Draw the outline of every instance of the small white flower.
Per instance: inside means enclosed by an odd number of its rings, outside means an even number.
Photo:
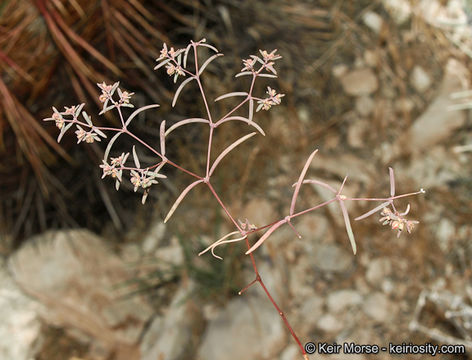
[[[169,63],[169,64],[166,65],[166,70],[168,75],[170,76],[174,74],[176,72],[176,68],[174,64]]]
[[[241,72],[246,71],[252,71],[256,62],[256,60],[252,58],[247,59],[243,60],[243,64],[244,66]]]
[[[157,59],[160,60],[166,58],[168,54],[168,51],[166,43],[164,43],[163,46],[162,50],[160,52],[160,57]]]

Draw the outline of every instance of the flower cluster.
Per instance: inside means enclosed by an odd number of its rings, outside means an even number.
[[[249,221],[246,217],[245,222],[242,222],[239,218],[238,221],[239,225],[242,230],[245,231],[251,231],[257,228],[256,225],[253,224],[249,222]]]
[[[65,122],[63,117],[55,108],[53,113],[52,118],[55,122],[55,124],[58,129],[62,129],[64,125]]]
[[[95,141],[101,141],[100,136],[107,138],[105,137],[107,136],[97,129],[93,127],[89,131],[85,131],[80,125],[75,125],[77,126],[77,130],[75,131],[77,138],[78,139],[77,144],[84,141],[87,143],[92,143]]]
[[[262,58],[258,56],[254,55],[250,55],[250,58],[242,60],[244,66],[240,72],[246,72],[246,71],[254,73],[258,73],[262,71],[262,70],[266,70],[277,76],[277,73],[274,67],[275,62],[274,61],[282,58],[283,57],[277,54],[276,55],[277,49],[276,49],[269,53],[265,50],[259,50],[260,54],[261,54]],[[257,70],[254,68],[257,62],[261,63],[261,67]]]
[[[56,126],[61,130],[57,140],[59,142],[68,129],[75,124],[77,129],[75,133],[78,139],[77,143],[83,142],[90,143],[97,141],[101,141],[100,137],[106,138],[107,137],[101,130],[94,126],[90,118],[85,111],[81,111],[85,104],[82,104],[69,107],[65,107],[65,111],[59,112],[54,106],[52,117],[43,119],[45,121],[54,121]],[[78,117],[81,113],[85,121],[86,122],[79,121]],[[82,126],[89,127],[89,130],[85,130]]]
[[[171,63],[168,63],[166,66],[166,70],[168,75],[171,76],[175,74],[183,76],[185,76],[185,74],[182,67],[179,65],[177,65],[177,66]]]
[[[244,59],[243,62],[244,67],[241,70],[241,72],[248,71],[255,71],[254,68],[255,65],[257,61],[256,57],[254,55],[254,58],[252,58]]]
[[[274,61],[282,58],[283,57],[277,54],[276,55],[277,49],[276,49],[269,53],[264,50],[259,50],[262,56],[264,61],[267,63],[271,61]]]
[[[107,84],[105,82],[97,83],[97,86],[103,91],[99,97],[99,101],[103,103],[103,107],[100,115],[116,107],[121,107],[119,106],[128,107],[135,107],[130,102],[131,96],[135,94],[126,91],[122,91],[119,87],[119,82],[117,82],[112,85]],[[119,99],[114,101],[113,96],[117,91]],[[111,105],[108,104],[111,103]]]
[[[153,185],[158,183],[158,181],[154,179],[158,177],[163,178],[167,177],[166,176],[155,172],[150,171],[147,169],[143,170],[139,169],[138,171],[134,170],[131,170],[131,177],[130,181],[134,186],[134,191],[136,192],[139,187],[146,189]]]
[[[114,85],[109,85],[104,82],[102,83],[97,83],[97,86],[102,90],[102,94],[99,97],[100,102],[105,103],[112,99],[112,96],[119,84],[117,81]],[[107,104],[103,105],[106,106],[106,105]]]
[[[408,220],[404,217],[409,211],[409,204],[405,212],[401,213],[395,210],[393,212],[390,208],[386,207],[380,212],[382,217],[378,220],[384,225],[389,225],[394,230],[398,230],[397,236],[398,238],[406,227],[407,232],[410,234],[415,225],[419,223],[419,221],[413,220]]]
[[[172,47],[168,50],[167,44],[164,43],[161,51],[160,52],[160,56],[155,60],[160,63],[154,67],[154,71],[155,70],[165,65],[167,74],[170,76],[174,76],[174,82],[178,81],[177,80],[178,76],[185,76],[184,68],[185,64],[182,67],[182,53],[187,51],[184,49],[180,49],[176,50]]]
[[[123,165],[126,161],[129,155],[129,153],[123,153],[118,157],[114,158],[110,158],[110,164],[108,164],[106,160],[102,160],[103,164],[99,166],[101,167],[103,171],[102,179],[107,176],[111,176],[112,178],[116,178],[117,180],[121,182],[122,178],[122,167]]]
[[[52,107],[53,111],[53,115],[49,118],[45,118],[44,121],[54,121],[57,128],[61,130],[64,128],[66,122],[70,122],[76,120],[80,114],[81,109],[83,108],[84,104],[78,105],[80,106],[65,107],[65,111],[61,112],[60,112],[54,107]],[[70,116],[73,118],[66,119],[65,116]]]
[[[119,89],[118,87],[118,93],[120,97],[120,104],[129,104],[129,102],[131,98],[132,95],[134,95],[134,92],[130,93],[126,91],[121,91],[120,87]]]
[[[43,119],[45,121],[54,121],[56,126],[60,131],[57,140],[59,143],[65,133],[73,124],[78,122],[78,118],[84,105],[83,103],[79,105],[69,107],[65,107],[65,110],[61,112],[54,107],[52,107],[53,113],[51,117]]]
[[[149,193],[149,188],[154,184],[158,184],[157,178],[166,178],[166,176],[157,172],[149,171],[149,169],[142,170],[143,169],[131,170],[130,172],[131,176],[130,180],[134,188],[135,193],[140,186],[144,191],[142,199],[142,203],[144,204],[146,200]]]
[[[281,98],[285,96],[285,94],[277,94],[275,90],[269,87],[268,86],[267,94],[270,96],[267,98],[265,98],[258,101],[258,106],[256,110],[256,112],[260,111],[261,109],[265,110],[269,110],[272,106],[281,104]]]

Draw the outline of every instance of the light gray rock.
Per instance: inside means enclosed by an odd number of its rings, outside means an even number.
[[[362,148],[366,146],[365,138],[366,139],[365,134],[369,131],[371,131],[371,122],[364,119],[357,119],[350,124],[348,131],[347,138],[349,145],[355,148]]]
[[[316,326],[318,322],[325,312],[323,308],[324,304],[323,297],[319,296],[312,292],[311,296],[306,297],[301,303],[300,307],[297,310],[297,322],[298,323],[294,324],[300,333],[309,333]]]
[[[148,233],[144,238],[142,244],[142,248],[144,253],[150,253],[154,251],[158,246],[164,237],[166,226],[163,221],[157,221],[150,229]]]
[[[295,302],[300,304],[313,298],[314,294],[313,285],[312,285],[315,278],[316,273],[313,269],[313,261],[311,257],[307,256],[300,256],[295,264],[290,264],[288,276],[289,278],[289,294],[293,295]]]
[[[457,174],[460,174],[460,170],[461,166],[443,146],[434,146],[426,152],[420,154],[416,154],[420,157],[415,161],[412,162],[410,166],[406,167],[403,171],[406,177],[413,179],[417,189],[421,187],[428,191],[428,190],[438,186],[447,186],[448,182],[453,181],[457,178]],[[425,218],[429,217],[429,213],[423,214]],[[436,219],[429,219],[432,221],[437,221],[438,216]]]
[[[414,109],[415,105],[415,103],[410,99],[405,97],[401,97],[395,101],[395,110],[399,113],[403,114],[404,113],[409,113]]]
[[[332,71],[333,75],[337,78],[339,78],[345,75],[348,71],[348,66],[345,64],[337,64],[332,67]]]
[[[41,322],[39,314],[41,305],[25,295],[12,279],[9,274],[5,271],[3,261],[0,262],[0,316],[1,320],[0,325],[0,359],[5,360],[32,360],[40,349],[42,343],[43,337],[41,333]]]
[[[376,293],[370,294],[366,299],[363,304],[363,309],[364,313],[377,322],[383,323],[389,320],[394,316],[396,311],[386,295],[377,291]]]
[[[369,96],[363,96],[356,98],[355,106],[356,110],[361,116],[365,117],[371,114],[373,111],[375,107],[375,103],[373,99]]]
[[[160,359],[173,360],[184,359],[187,352],[195,350],[191,348],[191,341],[194,326],[201,321],[201,316],[190,299],[191,293],[194,287],[193,283],[189,283],[180,288],[175,295],[170,305],[164,314],[155,318],[154,319],[143,337],[140,347],[141,353],[141,360],[153,360]],[[234,317],[238,314],[230,314]]]
[[[445,253],[449,250],[452,239],[456,231],[455,227],[453,222],[447,218],[442,218],[437,226],[436,235],[440,247]]]
[[[313,262],[316,267],[322,271],[326,272],[330,272],[339,273],[348,271],[352,266],[353,262],[353,258],[352,254],[348,252],[346,246],[346,249],[342,248],[337,245],[333,244],[320,244],[319,248],[314,257]]]
[[[362,297],[357,291],[353,290],[345,289],[347,290],[341,290],[333,292],[328,295],[327,302],[327,306],[330,312],[338,313],[352,306],[359,305],[362,301]]]
[[[356,96],[369,95],[376,91],[378,88],[378,80],[372,69],[368,68],[362,68],[353,70],[346,74],[341,77],[341,83],[344,90],[348,95]]]
[[[156,250],[154,255],[156,260],[156,264],[159,269],[168,269],[172,266],[177,266],[183,264],[184,256],[182,246],[180,245],[177,237],[173,236],[170,241],[169,245],[160,247]]]
[[[122,260],[108,249],[104,240],[86,230],[70,230],[68,231],[53,231],[31,239],[11,257],[8,265],[15,280],[25,292],[41,302],[46,310],[42,314],[45,320],[55,326],[77,329],[104,345],[105,348],[132,353],[146,322],[152,316],[152,310],[149,305],[137,296],[122,299],[118,298],[131,290],[121,288],[121,292],[117,290],[130,276],[129,270]]]
[[[340,157],[339,155],[333,156],[329,156],[317,153],[310,167],[315,173],[320,169],[332,174],[336,175],[341,179],[345,177],[348,173],[349,177],[346,184],[348,186],[352,181],[357,181],[367,186],[375,179],[377,178],[379,172],[378,168],[372,165],[371,163],[351,154],[347,154]],[[331,184],[337,190],[341,184],[338,181],[336,184]],[[325,189],[318,186],[313,186],[314,189]],[[385,169],[385,173],[388,175],[388,169]]]
[[[465,122],[465,113],[461,111],[451,111],[450,106],[454,104],[450,94],[463,90],[468,87],[469,72],[463,64],[454,59],[449,59],[438,95],[420,117],[415,120],[411,128],[400,138],[396,144],[401,153],[420,153],[424,151],[430,151],[431,147],[445,140],[449,139],[453,132],[457,130]]]
[[[372,11],[367,11],[362,17],[362,19],[365,25],[370,28],[373,32],[377,34],[380,33],[383,24],[383,20],[381,16],[378,14]]]
[[[382,282],[381,287],[384,293],[388,294],[392,294],[395,292],[396,292],[397,287],[395,283],[390,279],[384,279]]]
[[[293,344],[284,349],[279,358],[281,360],[296,360],[300,358],[300,349],[295,345]]]
[[[364,53],[363,56],[365,64],[369,66],[370,67],[376,67],[379,63],[381,61],[378,52],[375,50],[370,50],[366,49]]]
[[[342,321],[335,316],[331,314],[325,314],[319,319],[317,323],[317,327],[321,330],[330,333],[336,333],[342,330],[344,325],[343,325]]]
[[[270,359],[282,350],[285,345],[286,333],[282,320],[266,298],[246,296],[248,295],[231,300],[219,317],[209,322],[200,347],[198,351],[197,360],[213,360]]]
[[[298,221],[297,219],[296,228],[302,237],[300,240],[301,246],[305,248],[305,251],[309,251],[309,255],[314,254],[316,250],[317,243],[323,238],[324,238],[328,229],[328,222],[325,216],[321,215],[315,212],[301,216]]]
[[[411,16],[412,10],[409,0],[382,0],[385,7],[389,12],[392,17],[397,24],[400,25],[406,22]]]
[[[415,89],[419,92],[422,93],[428,89],[431,85],[432,81],[429,75],[421,66],[417,65],[413,68],[410,78],[410,82]]]
[[[374,286],[380,287],[384,279],[389,276],[392,270],[392,265],[390,259],[386,258],[377,258],[370,261],[366,273],[366,278],[369,283]]]

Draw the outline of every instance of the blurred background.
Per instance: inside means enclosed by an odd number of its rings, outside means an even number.
[[[95,122],[107,127],[120,122],[113,114],[99,117],[98,82],[120,82],[122,88],[134,92],[133,103],[138,107],[158,102],[161,107],[135,119],[133,131],[149,142],[158,142],[160,122],[200,116],[204,110],[197,88],[187,87],[175,108],[170,107],[176,86],[163,71],[152,71],[163,43],[179,49],[202,37],[224,54],[205,71],[204,85],[215,115],[229,110],[231,103],[211,101],[223,93],[247,90],[248,82],[234,77],[249,54],[276,49],[283,58],[277,62],[278,80],[260,81],[255,93],[262,97],[267,85],[286,95],[279,106],[254,117],[267,136],[252,138],[222,163],[213,183],[235,217],[262,226],[287,215],[293,184],[311,151],[319,149],[307,175],[337,187],[348,173],[345,194],[354,197],[387,197],[389,192],[388,166],[395,169],[397,194],[425,189],[427,194],[397,202],[399,210],[411,204],[410,218],[421,221],[411,235],[398,236],[387,227],[381,227],[377,214],[353,224],[359,252],[353,257],[339,207],[327,207],[299,218],[294,224],[303,238],[298,240],[290,229],[281,228],[255,253],[261,275],[303,343],[307,341],[388,345],[398,343],[464,344],[467,354],[441,355],[441,359],[472,359],[472,255],[471,234],[472,172],[471,71],[471,4],[469,0],[417,0],[327,1],[145,0],[1,0],[0,5],[0,308],[0,357],[7,360],[222,359],[301,359],[300,351],[260,288],[255,286],[242,296],[236,294],[255,277],[242,245],[234,244],[216,250],[225,260],[196,255],[215,240],[234,229],[207,190],[198,188],[186,198],[167,225],[162,221],[177,195],[189,184],[190,178],[169,168],[163,171],[169,177],[153,188],[145,205],[130,183],[115,191],[113,182],[101,178],[100,164],[107,143],[77,144],[71,132],[57,145],[58,128],[41,120],[52,115],[52,105],[59,109],[84,102]],[[167,157],[199,174],[204,168],[208,131],[197,125],[173,133],[167,144]],[[228,123],[215,136],[215,153],[249,131],[244,125]],[[322,188],[305,185],[297,204],[302,210],[328,199]],[[356,203],[349,206],[351,219],[370,209],[370,203]],[[133,146],[132,140],[122,140],[119,153]],[[341,353],[328,359],[356,359]],[[380,353],[378,359],[391,359],[389,353]]]

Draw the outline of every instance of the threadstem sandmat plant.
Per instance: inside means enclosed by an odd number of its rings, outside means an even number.
[[[248,77],[250,82],[248,91],[232,92],[216,97],[215,102],[230,98],[241,98],[240,102],[219,119],[214,118],[201,79],[202,75],[210,63],[222,54],[203,39],[197,42],[191,41],[186,48],[177,50],[164,44],[155,70],[164,67],[168,75],[173,77],[174,82],[183,79],[176,91],[172,103],[174,107],[185,86],[193,82],[198,88],[205,107],[205,117],[195,117],[183,119],[167,128],[165,119],[160,124],[158,147],[149,144],[129,130],[130,124],[141,112],[159,107],[156,103],[136,109],[125,119],[124,108],[133,108],[131,101],[133,93],[121,90],[118,82],[112,85],[103,83],[98,85],[102,92],[99,98],[103,105],[100,115],[113,110],[117,112],[121,122],[121,127],[103,127],[95,125],[88,114],[83,110],[84,104],[68,107],[62,112],[53,107],[53,115],[44,121],[54,121],[60,132],[58,142],[70,128],[75,127],[77,142],[91,143],[108,139],[102,164],[103,177],[109,176],[115,179],[115,186],[118,191],[126,173],[135,190],[142,189],[142,202],[145,202],[151,188],[158,183],[158,179],[167,177],[162,173],[166,166],[172,166],[194,179],[179,195],[170,209],[164,221],[167,222],[190,191],[200,184],[207,187],[234,227],[234,231],[227,234],[199,253],[201,255],[209,251],[214,256],[221,259],[215,252],[216,247],[229,243],[244,241],[247,248],[245,254],[249,256],[255,276],[254,280],[239,292],[239,296],[254,284],[259,284],[278,313],[298,346],[304,358],[307,359],[306,351],[282,310],[276,303],[258,271],[254,253],[278,228],[286,224],[292,229],[297,237],[302,238],[292,223],[293,219],[335,202],[339,204],[352,250],[356,255],[357,247],[345,202],[350,201],[371,201],[382,203],[354,220],[360,220],[379,212],[382,216],[380,220],[384,225],[388,225],[400,235],[405,229],[410,233],[417,221],[405,219],[410,206],[403,212],[399,212],[393,203],[397,199],[424,193],[423,188],[418,191],[400,195],[395,195],[395,182],[393,169],[389,167],[390,185],[390,196],[375,198],[351,198],[342,193],[348,176],[337,189],[322,181],[314,179],[306,179],[307,172],[318,150],[311,153],[293,186],[293,194],[287,215],[281,219],[259,227],[251,224],[250,220],[237,220],[224,203],[212,184],[211,180],[221,161],[238,146],[258,133],[264,136],[264,131],[254,120],[254,113],[280,104],[284,95],[268,86],[266,93],[262,98],[255,95],[255,83],[261,78],[277,78],[275,64],[281,57],[276,50],[270,52],[260,50],[259,55],[252,55],[243,61],[243,68],[235,77]],[[200,122],[209,128],[208,144],[206,156],[206,165],[203,174],[196,174],[166,157],[166,140],[173,131],[182,126]],[[214,136],[219,126],[229,121],[242,122],[256,130],[234,141],[216,157],[212,152]],[[312,184],[323,187],[332,193],[332,198],[314,206],[300,211],[296,210],[297,199],[303,184]],[[135,140],[140,152],[135,146],[115,158],[110,156],[111,151],[118,138],[124,134]],[[139,154],[143,150],[152,153],[157,160],[151,164],[142,165]],[[213,54],[202,61],[198,51],[204,47]],[[254,244],[250,239],[250,235],[265,230],[265,232]],[[109,140],[107,133],[114,134]],[[189,56],[193,59],[190,63]]]

